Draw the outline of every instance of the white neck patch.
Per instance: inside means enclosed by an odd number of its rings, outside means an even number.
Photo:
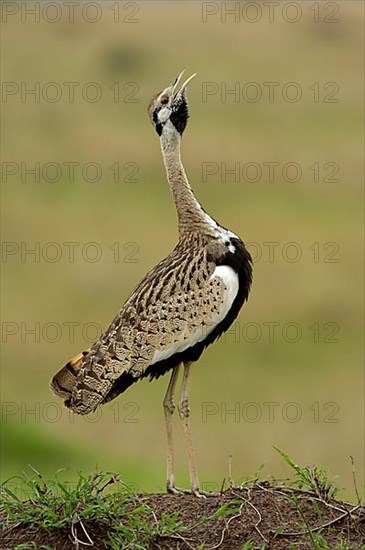
[[[163,123],[167,121],[169,118],[171,114],[171,109],[168,107],[163,107],[158,113],[157,117],[159,121],[159,122]]]

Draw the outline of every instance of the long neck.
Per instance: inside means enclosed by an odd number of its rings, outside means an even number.
[[[195,197],[191,188],[181,161],[180,150],[181,137],[170,122],[166,124],[160,139],[162,153],[168,180],[173,196],[178,218],[179,236],[196,231],[200,231],[208,234],[212,234],[215,223],[204,211]]]

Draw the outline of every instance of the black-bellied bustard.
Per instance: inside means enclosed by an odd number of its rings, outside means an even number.
[[[159,136],[168,181],[173,195],[178,217],[179,240],[171,254],[149,271],[133,292],[110,325],[90,349],[74,358],[54,376],[51,385],[54,392],[65,400],[65,405],[76,413],[85,414],[93,411],[100,405],[113,399],[138,380],[145,377],[156,378],[168,371],[172,371],[166,394],[163,402],[167,434],[167,491],[178,492],[175,487],[172,418],[175,409],[174,396],[180,364],[184,366],[181,395],[178,405],[187,445],[191,490],[194,495],[201,495],[189,422],[188,383],[192,363],[198,360],[204,349],[230,327],[248,296],[252,279],[251,258],[240,238],[220,225],[207,214],[196,199],[190,186],[180,158],[180,142],[188,120],[186,88],[193,75],[178,89],[184,70],[172,84],[152,98],[148,110],[151,120]]]

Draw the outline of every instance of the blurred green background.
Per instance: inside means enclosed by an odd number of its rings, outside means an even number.
[[[272,446],[282,448],[301,464],[320,464],[336,477],[343,496],[354,498],[350,454],[355,460],[358,484],[363,485],[364,388],[362,335],[363,217],[363,3],[347,1],[332,3],[338,11],[320,2],[317,14],[301,1],[301,16],[295,24],[284,20],[296,16],[278,7],[272,23],[265,5],[256,23],[254,11],[242,11],[244,3],[226,3],[227,8],[240,9],[239,15],[223,17],[223,4],[192,2],[98,3],[102,16],[92,9],[84,14],[77,6],[73,23],[62,1],[60,20],[52,7],[36,22],[30,14],[9,15],[2,28],[2,80],[6,82],[2,102],[2,150],[3,164],[2,201],[3,246],[2,311],[2,440],[1,473],[3,480],[32,465],[47,475],[66,467],[68,477],[97,468],[120,472],[124,479],[147,491],[163,490],[165,474],[165,438],[162,400],[168,379],[138,383],[91,418],[71,416],[48,388],[49,379],[70,357],[89,346],[99,327],[104,329],[145,272],[170,252],[177,239],[175,214],[163,167],[157,137],[145,112],[151,95],[168,84],[184,65],[198,74],[189,87],[190,122],[183,139],[183,161],[196,195],[210,214],[244,238],[256,259],[252,295],[231,333],[206,351],[192,373],[191,392],[192,419],[201,481],[207,487],[217,487],[228,474],[228,460],[232,454],[232,473],[236,483],[265,463],[263,474],[284,477],[290,473]],[[181,427],[176,418],[178,486],[189,483]],[[261,178],[227,175],[225,182],[220,166],[245,168],[247,162],[255,162],[263,169]],[[303,173],[298,182],[286,181],[281,168],[289,162],[298,163]],[[289,81],[301,88],[302,98],[293,103],[282,97],[283,88]],[[202,163],[215,163],[216,173],[203,182]],[[84,178],[81,168],[96,162],[102,175],[95,183],[92,165]],[[243,91],[239,99],[220,92],[237,84]],[[280,163],[272,183],[268,178],[267,162]],[[39,163],[40,181],[23,172]],[[74,181],[70,181],[65,163],[76,162]],[[272,103],[265,82],[278,82]],[[203,91],[209,81],[218,93],[204,98]],[[42,171],[51,162],[63,167],[60,176],[53,165],[42,176]],[[74,101],[70,102],[67,83],[74,83]],[[114,163],[120,164],[119,181],[114,182]],[[39,97],[23,93],[39,85]],[[261,89],[262,99],[248,101],[245,93],[252,97]],[[267,242],[278,243],[271,258]],[[70,242],[75,243],[74,261],[70,261]],[[318,182],[314,176],[315,162],[319,168]],[[333,167],[335,162],[339,171],[331,178]],[[268,331],[275,322],[274,338]],[[294,263],[295,250],[302,256]],[[203,20],[206,8],[213,12]],[[100,99],[91,101],[99,89]],[[35,256],[24,252],[36,248]]]

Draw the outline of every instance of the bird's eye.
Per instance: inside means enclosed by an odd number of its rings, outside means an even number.
[[[168,103],[169,99],[167,95],[163,95],[160,99],[160,103],[163,105],[166,105]]]

